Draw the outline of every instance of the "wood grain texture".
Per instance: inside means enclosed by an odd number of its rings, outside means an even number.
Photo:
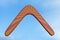
[[[41,15],[33,6],[29,5],[25,6],[27,7],[24,7],[21,11],[16,17],[7,29],[5,33],[6,36],[10,35],[17,26],[22,20],[26,15],[30,14],[34,16],[39,22],[40,24],[41,22],[41,24],[44,28],[51,36],[54,35],[54,31],[52,29],[49,25]]]

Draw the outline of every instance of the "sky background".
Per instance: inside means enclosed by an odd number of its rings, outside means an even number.
[[[0,0],[0,40],[60,40],[60,34],[59,36],[60,32],[60,0]],[[4,34],[6,30],[10,24],[13,20],[18,14],[26,5],[31,5],[35,7],[38,11],[44,18],[52,28],[54,30],[55,34],[56,35],[51,36],[49,35],[39,22],[31,15],[27,15],[20,23],[17,27],[12,33],[11,35],[7,37],[8,36],[4,36],[6,35]]]

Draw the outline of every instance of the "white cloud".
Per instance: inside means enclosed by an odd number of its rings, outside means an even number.
[[[43,4],[44,7],[48,7],[49,8],[50,7],[55,8],[57,8],[55,7],[60,8],[60,0],[47,0],[49,1],[45,1]]]
[[[48,9],[47,10],[47,12],[49,16],[50,19],[51,17],[50,21],[52,22],[50,22],[55,32],[55,35],[53,36],[56,40],[60,40],[60,0],[47,0],[49,1],[45,1],[43,4],[44,8]]]
[[[2,36],[1,35],[0,40],[15,40],[13,38],[9,37],[4,37]]]
[[[57,28],[57,30],[55,30],[55,35],[53,36],[56,40],[60,40],[60,34],[59,36],[60,32]]]
[[[18,3],[18,0],[0,0],[0,6],[6,6],[12,4],[10,5]]]

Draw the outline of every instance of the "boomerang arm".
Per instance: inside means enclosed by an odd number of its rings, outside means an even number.
[[[54,35],[54,31],[53,30],[50,26],[40,14],[41,13],[37,13],[39,12],[34,8],[32,9],[33,13],[32,14],[39,22],[39,24],[40,22],[43,27],[51,36]],[[34,10],[35,11],[33,11],[33,10]]]

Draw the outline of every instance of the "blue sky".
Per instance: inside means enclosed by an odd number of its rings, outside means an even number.
[[[0,40],[60,40],[60,35],[59,37],[60,31],[59,32],[60,29],[60,0],[0,0]],[[54,30],[55,34],[54,36],[50,36],[41,25],[32,15],[27,15],[21,22],[10,36],[8,36],[8,37],[4,35],[5,32],[8,27],[13,20],[23,8],[27,5],[29,5],[29,4],[35,7],[39,12],[45,19],[49,24],[52,28]]]

